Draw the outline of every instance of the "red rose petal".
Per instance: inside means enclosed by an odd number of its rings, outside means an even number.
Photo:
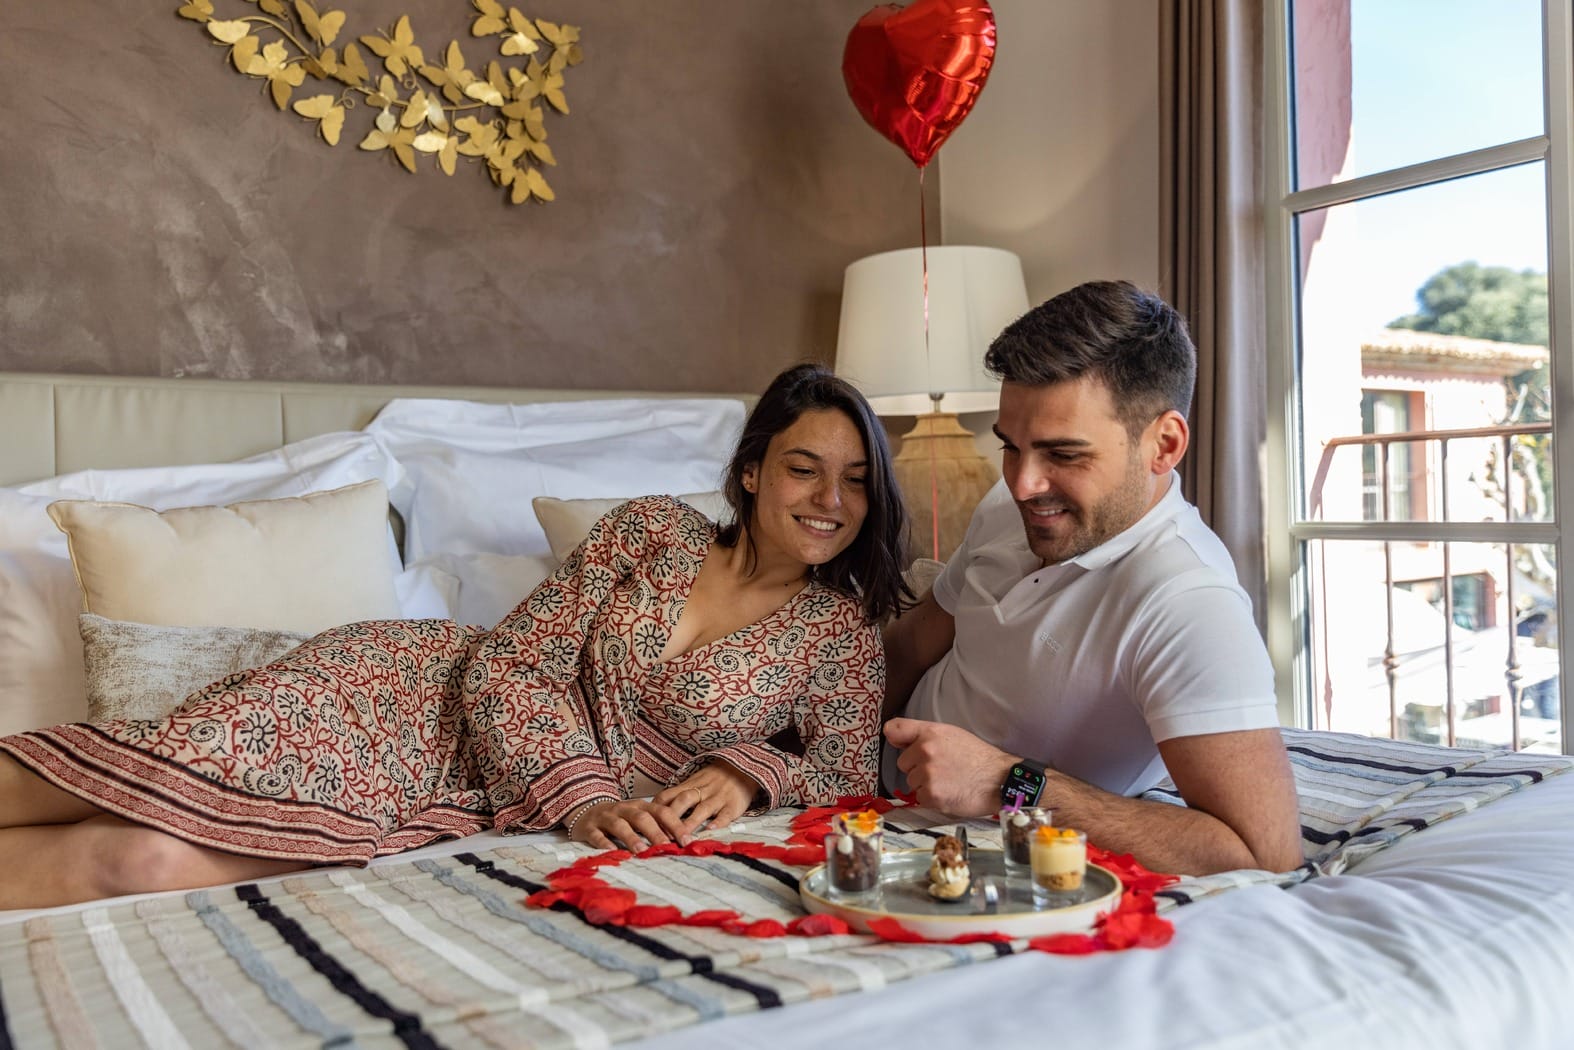
[[[796,866],[810,866],[820,863],[825,859],[823,847],[809,846],[795,846],[784,850],[780,859],[785,863]]]
[[[925,941],[924,937],[902,925],[899,921],[893,918],[886,917],[870,920],[867,924],[871,932],[883,940],[904,943],[921,943]]]
[[[548,877],[549,884],[554,889],[565,891],[582,891],[588,888],[593,888],[607,885],[606,881],[597,876],[580,874],[571,874],[564,876],[553,875]]]
[[[1009,943],[1012,939],[1009,935],[996,931],[958,935],[942,943],[962,945],[977,943]]]
[[[635,905],[627,910],[623,915],[624,925],[632,927],[654,927],[677,923],[684,917],[678,908],[671,906]]]
[[[1033,950],[1056,954],[1073,955],[1093,954],[1101,949],[1092,936],[1078,933],[1063,933],[1029,940],[1029,947]]]
[[[634,891],[620,888],[607,887],[587,890],[578,904],[587,922],[597,925],[620,923],[625,913],[637,903],[637,896]]]
[[[818,848],[823,852],[824,839],[829,835],[830,831],[828,825],[795,832],[788,841],[791,845]]]
[[[851,929],[846,921],[837,916],[821,913],[817,913],[797,918],[788,923],[787,930],[790,934],[809,937],[836,935],[850,933]]]
[[[743,935],[752,938],[775,938],[785,936],[788,932],[785,925],[775,919],[761,919],[746,925],[742,931]]]
[[[685,916],[679,921],[679,925],[702,927],[722,927],[729,923],[738,921],[740,917],[735,911],[717,909],[701,911]]]

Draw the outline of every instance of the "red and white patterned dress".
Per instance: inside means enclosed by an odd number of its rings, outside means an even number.
[[[627,797],[638,772],[661,784],[677,782],[714,757],[726,759],[761,784],[757,805],[822,804],[875,789],[884,661],[879,629],[865,622],[860,602],[813,582],[765,619],[666,662],[659,661],[714,536],[714,526],[698,512],[666,496],[631,501],[603,517],[564,563],[491,632],[437,620],[361,622],[324,632],[266,667],[237,673],[196,692],[165,720],[66,725],[0,739],[0,751],[99,807],[197,843],[241,854],[316,862],[356,862],[495,826],[507,830],[550,829],[586,800]],[[789,726],[797,728],[805,753],[796,757],[764,742]]]

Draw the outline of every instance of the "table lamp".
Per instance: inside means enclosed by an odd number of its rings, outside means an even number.
[[[924,262],[922,249],[905,249],[868,256],[849,265],[845,273],[836,362],[836,372],[854,384],[881,416],[917,415],[914,427],[904,435],[894,465],[913,524],[916,549],[925,549],[936,558],[948,557],[960,542],[975,506],[999,476],[994,466],[977,451],[973,435],[957,421],[957,413],[997,410],[999,383],[984,372],[983,354],[1000,330],[1029,309],[1020,257],[1006,250],[968,246],[942,246],[928,248],[928,350],[925,345]]]

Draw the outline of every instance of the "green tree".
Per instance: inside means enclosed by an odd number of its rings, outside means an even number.
[[[1415,295],[1421,311],[1391,321],[1388,327],[1516,343],[1546,346],[1548,338],[1548,299],[1546,274],[1533,270],[1516,270],[1500,266],[1482,266],[1473,260],[1451,265],[1428,278]]]

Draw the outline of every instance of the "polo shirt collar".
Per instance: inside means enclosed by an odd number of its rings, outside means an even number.
[[[1106,567],[1125,555],[1159,531],[1182,511],[1186,504],[1181,492],[1181,480],[1177,472],[1172,469],[1167,490],[1160,500],[1130,527],[1096,547],[1061,564],[1078,566],[1089,571]]]

